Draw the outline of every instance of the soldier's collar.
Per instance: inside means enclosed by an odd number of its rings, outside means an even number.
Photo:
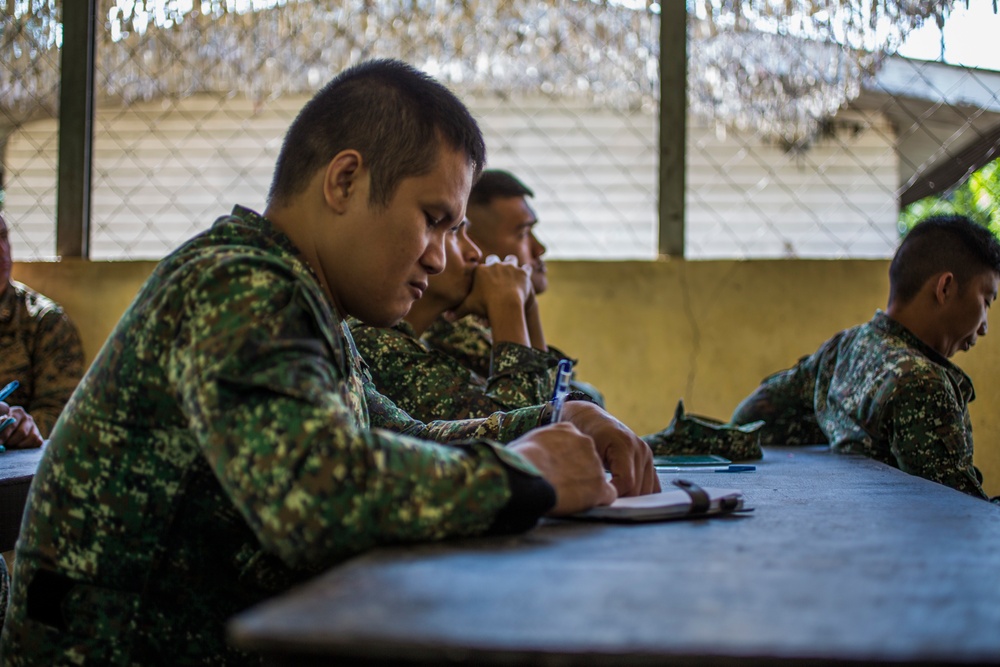
[[[296,260],[296,264],[304,270],[319,287],[322,283],[312,266],[303,259],[301,251],[285,233],[276,228],[272,222],[260,214],[248,208],[239,205],[235,205],[230,216],[237,218],[243,222],[268,233],[272,242]]]
[[[962,369],[929,345],[906,327],[890,317],[883,310],[878,309],[870,324],[884,332],[898,337],[953,375],[958,382],[968,388],[970,396],[974,398],[974,391],[971,379]]]
[[[405,319],[401,319],[397,324],[391,327],[410,337],[414,339],[418,339],[416,332],[412,325],[407,321]]]

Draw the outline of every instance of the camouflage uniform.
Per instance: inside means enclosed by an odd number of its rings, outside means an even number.
[[[431,348],[443,352],[480,376],[487,377],[491,374],[493,340],[491,327],[486,319],[475,315],[470,315],[453,324],[439,317],[428,329],[421,339]],[[586,395],[586,399],[602,407],[606,406],[604,398],[600,391],[591,385],[580,381],[574,378],[571,382],[571,389]],[[550,345],[547,353],[556,365],[559,360],[570,357],[558,349]]]
[[[734,460],[760,459],[762,455],[756,426],[732,426],[707,417],[685,414],[682,402],[679,402],[673,418],[665,429],[642,437],[656,455],[699,454],[715,454]],[[424,346],[445,354],[430,359],[437,364],[446,365],[449,370],[457,362],[474,374],[489,373],[492,345],[492,333],[487,320],[476,316],[469,316],[455,323],[450,323],[441,318],[435,321],[422,338]],[[447,412],[438,411],[448,405],[432,392],[412,392],[405,384],[415,382],[416,373],[411,374],[406,365],[391,358],[378,361],[380,365],[394,369],[386,375],[387,383],[379,387],[398,401],[397,391],[406,394],[410,403],[429,403],[436,415],[447,416]],[[604,407],[604,399],[600,392],[590,385],[574,380],[570,386],[584,398]],[[554,347],[549,347],[549,354],[553,364],[565,355]],[[382,356],[375,347],[370,353],[369,359]],[[478,386],[467,386],[465,390],[482,391]],[[506,405],[515,406],[519,403],[511,402]]]
[[[840,332],[822,345],[814,354],[803,358],[792,368],[766,377],[760,387],[736,409],[732,421],[738,423],[763,419],[762,444],[810,444],[829,443],[835,451],[862,454],[911,473],[984,499],[981,473],[973,465],[973,443],[968,403],[975,398],[972,382],[963,371],[880,310],[868,323]]]
[[[0,300],[0,387],[15,378],[21,385],[7,400],[9,404],[22,406],[33,418],[43,437],[47,437],[83,373],[84,356],[79,334],[60,306],[48,298],[12,280]]]
[[[478,418],[498,411],[545,403],[551,398],[558,362],[551,354],[513,343],[499,343],[493,351],[490,376],[485,378],[442,352],[430,348],[417,337],[411,325],[404,320],[392,328],[373,327],[351,319],[350,328],[360,353],[367,363],[376,387],[410,415],[420,420]]]
[[[16,556],[10,607],[0,646],[0,662],[10,665],[258,664],[224,645],[224,621],[237,612],[352,555],[380,544],[526,529],[556,502],[553,490],[525,460],[492,441],[508,441],[540,423],[542,411],[536,407],[463,422],[418,423],[376,392],[348,332],[292,243],[258,215],[239,207],[161,262],[116,327],[56,425],[30,491]],[[426,440],[457,442],[455,447],[430,444]]]
[[[9,593],[9,577],[8,568],[4,557],[0,553],[0,630],[3,627],[5,618]]]

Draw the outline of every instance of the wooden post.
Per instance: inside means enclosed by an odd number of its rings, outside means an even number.
[[[685,192],[687,89],[687,12],[684,0],[663,0],[661,4],[660,30],[659,159],[659,184],[658,203],[659,225],[659,254],[671,257],[684,258]]]
[[[88,257],[89,235],[91,209],[91,171],[93,135],[94,91],[95,30],[98,0],[63,0],[62,5],[63,39],[61,56],[56,234],[57,254],[62,257]]]

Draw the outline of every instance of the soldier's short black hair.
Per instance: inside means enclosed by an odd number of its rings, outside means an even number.
[[[954,274],[961,290],[974,275],[989,271],[1000,273],[1000,242],[988,229],[961,215],[931,216],[914,226],[901,242],[890,265],[890,302],[906,303],[912,300],[930,277],[946,271]]]
[[[472,187],[469,198],[469,205],[486,205],[498,198],[534,196],[534,192],[508,171],[496,169],[489,169],[484,171],[479,179]]]
[[[398,60],[383,59],[367,61],[344,70],[321,89],[301,110],[287,131],[276,164],[268,198],[269,203],[284,204],[293,196],[304,191],[318,170],[324,168],[341,150],[354,149],[361,153],[371,173],[371,205],[386,206],[402,179],[428,173],[435,166],[441,140],[466,154],[473,169],[473,180],[481,173],[486,159],[485,143],[480,128],[465,105],[448,89],[427,75]]]

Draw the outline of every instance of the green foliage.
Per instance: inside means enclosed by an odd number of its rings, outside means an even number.
[[[913,203],[901,211],[899,221],[900,234],[904,234],[918,222],[931,215],[952,214],[964,215],[989,229],[1000,239],[1000,160],[995,160],[975,172],[964,182],[942,195],[930,196]]]

